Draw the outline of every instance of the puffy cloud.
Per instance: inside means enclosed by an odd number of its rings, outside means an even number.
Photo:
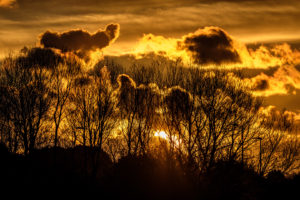
[[[262,45],[255,49],[251,48],[248,48],[248,54],[244,54],[243,57],[243,63],[247,65],[248,66],[256,68],[267,68],[276,66],[287,65],[285,64],[294,65],[300,63],[300,53],[297,49],[293,50],[289,44],[283,43],[284,44],[276,45],[272,45],[268,46]]]
[[[134,52],[137,55],[144,55],[148,53],[154,53],[163,56],[167,57],[173,60],[181,59],[185,63],[193,63],[199,65],[215,65],[231,63],[240,63],[241,59],[239,53],[244,46],[239,46],[223,29],[216,27],[207,27],[197,30],[196,32],[185,35],[180,39],[172,38],[168,38],[161,36],[156,36],[152,34],[148,34],[143,37],[139,42]],[[244,51],[248,51],[245,48]]]
[[[9,66],[9,65],[21,67],[26,68],[35,68],[37,67],[52,70],[58,69],[58,67],[61,69],[67,70],[65,74],[63,75],[74,75],[79,73],[82,69],[83,64],[81,60],[76,56],[72,55],[64,55],[60,53],[59,52],[49,48],[44,48],[38,47],[30,48],[24,47],[17,56],[13,57],[8,57],[3,60],[3,64]]]
[[[267,79],[264,79],[260,77],[256,79],[255,80],[253,87],[253,90],[256,91],[258,90],[259,91],[265,90],[269,88],[269,83]]]
[[[118,38],[119,34],[119,24],[110,24],[106,26],[105,30],[99,30],[93,34],[89,33],[88,31],[82,30],[73,30],[61,33],[47,31],[41,35],[40,42],[45,48],[55,48],[60,50],[64,53],[66,52],[70,52],[74,53],[80,57],[89,60],[89,56],[91,52],[95,51],[100,50],[108,46]]]
[[[250,45],[248,46],[232,37],[224,30],[218,27],[206,27],[202,29],[199,29],[195,32],[184,35],[180,38],[176,38],[160,36],[149,34],[144,35],[141,39],[133,52],[127,52],[134,54],[138,58],[144,57],[152,53],[166,57],[174,61],[182,60],[185,64],[189,65],[192,64],[216,67],[221,66],[228,68],[253,69],[265,69],[276,68],[283,65],[296,65],[300,63],[300,52],[296,49],[285,43],[278,45],[279,44],[259,45]]]
[[[178,41],[178,48],[186,50],[190,54],[196,64],[213,64],[232,63],[236,63],[241,62],[240,57],[237,50],[234,46],[233,41],[229,35],[222,29],[217,27],[206,27],[203,29],[199,29],[194,33],[189,34],[183,37],[183,41]]]
[[[138,106],[141,113],[145,112],[145,113],[153,115],[155,114],[156,110],[160,105],[161,92],[158,86],[154,83],[151,83],[147,85],[142,84],[137,87],[135,93],[135,98],[137,103],[138,101]]]
[[[129,76],[125,74],[120,74],[117,78],[118,88],[114,91],[114,95],[117,100],[119,108],[128,112],[137,112],[139,115],[139,117],[145,117],[145,115],[149,115],[154,116],[156,111],[160,104],[161,93],[159,87],[155,83],[151,83],[147,85],[142,84],[137,87],[134,80]]]
[[[167,0],[163,1],[153,0],[136,0],[128,1],[120,0],[110,1],[88,0],[84,1],[76,0],[53,0],[49,1],[33,0],[16,0],[18,5],[13,9],[1,9],[0,14],[0,21],[1,27],[0,36],[0,56],[8,53],[11,49],[15,50],[21,48],[25,45],[32,45],[36,42],[33,36],[39,34],[43,30],[51,29],[56,30],[68,30],[72,28],[77,28],[84,27],[89,30],[97,30],[98,27],[104,25],[113,21],[122,24],[122,35],[114,46],[119,46],[110,51],[121,53],[125,50],[129,51],[137,38],[144,33],[152,33],[156,35],[162,35],[166,37],[179,37],[187,33],[195,30],[200,26],[206,26],[217,25],[223,28],[231,34],[238,38],[248,42],[277,41],[290,40],[299,38],[299,9],[300,3],[296,0],[263,0],[265,1],[253,0],[242,1],[234,0]],[[110,50],[106,48],[106,53]]]
[[[178,86],[175,86],[168,89],[167,90],[164,100],[168,109],[169,114],[170,114],[176,117],[180,117],[187,118],[190,113],[194,108],[193,100],[192,96],[189,92],[182,88]]]
[[[129,110],[133,107],[131,107],[134,103],[134,97],[135,93],[136,85],[135,81],[129,76],[125,74],[119,74],[117,78],[118,87],[114,92],[114,96],[116,97],[118,104],[119,107],[126,110],[129,109]]]
[[[50,69],[56,67],[59,63],[63,63],[64,59],[61,55],[48,48],[33,48],[29,49],[25,47],[21,50],[22,54],[16,59],[17,64],[26,67],[34,67],[36,66],[50,68]]]
[[[179,38],[169,38],[162,36],[158,36],[151,34],[144,35],[141,39],[133,52],[127,52],[134,54],[138,58],[144,57],[151,53],[169,58],[174,61],[180,59],[186,64],[190,64],[193,63],[197,65],[216,66],[226,66],[226,68],[241,68],[264,69],[273,68],[287,64],[292,65],[300,64],[300,52],[296,49],[291,48],[289,44],[284,43],[279,45],[275,44],[266,46],[262,45],[254,47],[249,44],[249,47],[233,38],[224,30],[218,27],[206,27],[198,30],[196,32],[187,34]]]
[[[250,79],[244,79],[249,81],[251,85],[253,90],[255,91],[254,94],[261,96],[282,95],[296,95],[296,90],[300,88],[300,72],[292,65],[282,65],[271,75],[267,75],[264,73],[262,73]]]
[[[300,126],[300,114],[289,110],[283,109],[279,109],[278,107],[274,106],[267,106],[265,107],[261,107],[260,111],[263,116],[264,116],[263,125],[269,128],[271,128],[281,130],[286,130],[290,132],[295,132],[296,134]]]
[[[132,78],[125,74],[122,74],[117,77],[117,82],[119,87],[117,88],[120,90],[124,90],[126,91],[128,89],[134,89],[136,88],[136,84],[134,80]]]

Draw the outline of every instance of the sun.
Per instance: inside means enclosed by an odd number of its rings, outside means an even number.
[[[169,135],[164,131],[159,130],[155,132],[154,135],[156,137],[158,137],[167,141],[167,142],[171,144],[171,143],[177,147],[179,147],[181,142],[181,141],[177,136],[173,135],[171,136]]]
[[[166,140],[168,139],[168,136],[165,131],[156,131],[154,135],[154,136],[159,137]]]

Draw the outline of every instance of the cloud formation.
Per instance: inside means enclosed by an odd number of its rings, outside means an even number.
[[[119,24],[110,24],[106,26],[105,30],[99,30],[93,34],[89,33],[88,31],[82,30],[73,30],[61,33],[47,31],[40,36],[40,44],[47,48],[53,48],[61,50],[62,53],[71,52],[77,55],[82,58],[89,59],[89,54],[94,51],[101,50],[108,46],[118,38],[119,34]]]
[[[178,48],[187,51],[193,59],[195,63],[200,64],[212,64],[233,63],[237,63],[241,62],[240,57],[237,51],[234,46],[233,41],[229,35],[222,29],[217,27],[206,27],[203,29],[199,29],[194,33],[189,34],[183,37],[183,41],[178,41]]]
[[[192,96],[189,92],[179,86],[175,86],[168,89],[166,94],[164,98],[164,102],[166,103],[167,107],[169,113],[179,118],[187,118],[192,110],[194,109],[193,105],[194,107]]]
[[[263,116],[264,116],[265,120],[263,124],[263,125],[268,127],[271,128],[281,130],[286,128],[286,130],[290,133],[297,133],[300,127],[300,114],[295,112],[284,109],[279,109],[278,107],[274,106],[268,106],[264,107],[261,107],[260,111]]]
[[[114,91],[114,95],[117,100],[117,104],[120,109],[124,111],[129,112],[133,110],[138,113],[139,117],[145,117],[145,115],[149,115],[154,116],[156,112],[156,109],[160,106],[159,100],[161,97],[161,92],[159,88],[155,83],[151,83],[147,85],[142,84],[137,86],[135,82],[129,75],[125,74],[120,74],[117,78],[118,88]]]
[[[266,75],[265,73],[262,73],[250,79],[245,80],[249,80],[255,95],[261,96],[284,95],[296,95],[296,90],[300,90],[300,72],[292,65],[281,65],[274,74],[270,75]]]
[[[257,77],[259,78],[255,79],[253,86],[254,87],[252,87],[254,91],[263,91],[269,88],[270,87],[269,84],[268,80],[263,78],[264,77]]]
[[[114,54],[121,54],[125,51],[131,51],[131,47],[142,34],[147,33],[151,33],[168,37],[177,38],[187,33],[192,32],[201,26],[202,27],[214,25],[220,26],[233,35],[244,42],[259,42],[288,41],[299,39],[299,14],[300,2],[297,0],[266,0],[262,1],[256,0],[248,0],[244,1],[232,0],[187,0],[183,1],[175,0],[167,0],[163,1],[153,0],[136,0],[128,1],[120,0],[110,1],[88,0],[84,1],[76,0],[53,0],[49,1],[33,0],[17,0],[13,9],[0,8],[0,23],[1,27],[0,36],[0,57],[4,57],[12,50],[17,51],[25,45],[32,46],[37,43],[34,35],[38,35],[43,30],[51,29],[54,30],[69,30],[84,27],[88,30],[97,30],[99,26],[104,26],[112,21],[122,24],[122,34],[117,43],[113,45],[114,48],[106,48],[104,52]]]
[[[37,47],[35,48],[30,48],[32,49],[24,48],[21,50],[22,54],[16,59],[16,63],[21,66],[28,67],[26,68],[33,67],[43,67],[51,69],[57,67],[59,64],[64,62],[64,58],[59,54],[50,49]]]
[[[198,29],[196,32],[185,35],[180,39],[172,38],[168,38],[161,36],[156,36],[152,34],[148,34],[143,37],[140,41],[134,53],[138,55],[143,55],[149,53],[154,53],[163,56],[167,57],[173,60],[177,60],[179,58],[185,63],[193,63],[199,65],[212,65],[229,64],[227,63],[235,64],[241,62],[241,58],[239,53],[242,49],[244,47],[244,51],[246,50],[244,46],[238,46],[234,39],[222,29],[218,27],[205,27],[202,29]]]

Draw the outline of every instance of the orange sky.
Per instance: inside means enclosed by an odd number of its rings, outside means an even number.
[[[121,33],[118,41],[106,50],[108,52],[117,52],[121,50],[131,50],[133,45],[145,34],[150,33],[167,37],[181,37],[181,36],[207,26],[217,26],[223,28],[234,37],[243,42],[288,41],[300,40],[300,11],[300,2],[296,0],[246,0],[242,1],[236,0],[187,0],[183,1],[179,0],[133,0],[129,1],[123,0],[108,1],[88,0],[49,0],[45,1],[35,0],[0,0],[0,56],[26,45],[34,46],[37,42],[38,35],[48,29],[55,31],[63,31],[71,29],[82,28],[87,30],[93,32],[110,23],[119,23],[121,27]]]
[[[186,37],[196,35],[207,27],[213,26],[224,31],[235,43],[225,48],[231,48],[232,52],[237,52],[240,56],[242,65],[249,74],[248,81],[257,88],[256,94],[264,96],[267,104],[282,108],[286,107],[294,112],[300,113],[300,55],[299,51],[300,43],[300,0],[183,0],[116,0],[112,1],[86,0],[0,0],[0,59],[12,52],[18,51],[24,46],[34,46],[39,45],[39,37],[48,30],[56,32],[62,32],[74,29],[83,29],[94,35],[99,29],[104,30],[107,24],[115,23],[120,25],[120,34],[116,41],[103,50],[104,55],[119,55],[125,52],[142,52],[150,46],[158,51],[165,50],[169,57],[178,56],[195,55],[183,48],[178,52],[177,43],[183,42]],[[244,44],[260,43],[252,51]],[[144,41],[151,33],[151,40]],[[265,43],[265,47],[258,47],[261,43]],[[270,47],[270,43],[279,45]]]

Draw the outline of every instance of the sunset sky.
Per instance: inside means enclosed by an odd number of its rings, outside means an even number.
[[[19,51],[24,45],[32,47],[41,45],[58,48],[46,39],[40,40],[46,31],[59,37],[60,33],[76,29],[87,30],[91,37],[104,33],[111,34],[102,50],[105,55],[119,56],[123,54],[142,53],[147,50],[156,52],[165,51],[169,59],[178,56],[190,56],[189,60],[199,58],[199,52],[189,52],[191,45],[186,42],[190,39],[197,50],[213,52],[218,48],[219,42],[215,47],[209,43],[206,47],[201,39],[200,44],[195,44],[193,39],[208,35],[217,31],[217,37],[222,44],[224,48],[218,55],[230,55],[224,59],[213,54],[206,57],[201,56],[195,64],[234,64],[244,68],[248,74],[247,81],[255,87],[255,94],[265,97],[266,105],[272,105],[279,109],[286,108],[300,118],[300,1],[296,0],[166,0],[119,0],[109,1],[87,0],[0,0],[0,59],[12,52]],[[120,25],[109,29],[104,30],[109,24]],[[97,48],[84,46],[90,50]],[[228,38],[229,44],[225,43]]]
[[[234,37],[240,41],[249,43],[256,42],[278,42],[286,41],[296,43],[300,40],[300,11],[300,2],[296,0],[201,0],[187,0],[183,1],[179,0],[133,0],[129,1],[125,0],[104,1],[92,0],[49,0],[45,1],[35,0],[0,0],[0,52],[2,54],[21,47],[25,45],[35,45],[39,34],[49,29],[55,31],[62,31],[79,28],[93,32],[110,23],[119,23],[121,27],[121,33],[118,41],[108,50],[117,52],[119,48],[130,49],[135,42],[145,34],[150,33],[167,37],[180,37],[188,33],[193,32],[199,28],[207,26],[217,26],[223,28]]]

